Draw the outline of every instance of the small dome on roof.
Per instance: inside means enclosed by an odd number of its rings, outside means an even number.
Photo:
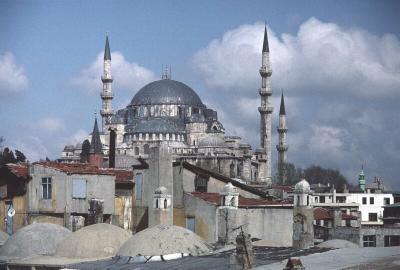
[[[50,255],[54,253],[58,244],[71,234],[71,231],[59,225],[47,223],[36,223],[29,225],[22,228],[12,235],[0,249],[0,256],[7,259],[26,258],[42,255]]]
[[[122,245],[117,254],[121,256],[157,256],[181,253],[188,254],[195,256],[205,254],[211,251],[210,249],[204,241],[197,235],[191,231],[179,226],[163,225],[158,225],[144,230],[134,235]]]
[[[225,140],[220,137],[216,135],[209,135],[199,140],[198,146],[201,147],[226,147],[226,145]]]
[[[309,193],[311,191],[310,186],[310,185],[306,179],[304,179],[302,180],[295,185],[294,191],[297,193]]]
[[[162,186],[160,187],[159,187],[155,190],[155,194],[167,194],[167,188],[166,188]]]
[[[226,184],[223,188],[221,192],[221,194],[232,193],[237,193],[237,189],[233,186],[231,182],[230,182]]]
[[[131,234],[119,227],[104,223],[100,223],[81,228],[81,229],[71,234],[57,246],[56,256],[71,258],[96,258],[111,257],[115,255],[117,251],[126,240],[128,240]]]

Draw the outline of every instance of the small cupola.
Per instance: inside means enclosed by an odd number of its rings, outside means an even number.
[[[160,187],[159,187],[155,190],[153,198],[153,205],[154,209],[166,210],[171,208],[171,195],[168,194],[168,189],[162,186]]]
[[[224,186],[220,193],[221,202],[221,206],[232,207],[237,208],[239,203],[239,193],[238,193],[236,188],[230,182]]]

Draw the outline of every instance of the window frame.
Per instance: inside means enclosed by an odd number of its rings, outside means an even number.
[[[41,180],[41,199],[46,200],[51,200],[52,198],[52,188],[53,184],[52,181],[52,177],[42,177]]]
[[[186,216],[185,221],[186,225],[186,229],[191,230],[189,231],[195,232],[196,228],[196,220],[195,216]],[[189,222],[187,221],[192,220],[193,222],[193,231],[189,226]]]
[[[362,205],[367,205],[367,197],[362,197]]]
[[[369,200],[370,205],[374,205],[374,197],[370,197]]]
[[[364,235],[363,238],[363,247],[376,247],[376,236],[374,235]]]

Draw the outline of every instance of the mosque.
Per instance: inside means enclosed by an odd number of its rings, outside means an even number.
[[[113,92],[112,88],[113,78],[111,70],[112,63],[108,35],[105,43],[103,74],[101,78],[103,85],[103,89],[101,94],[102,106],[100,113],[102,120],[102,128],[98,130],[97,119],[92,135],[90,154],[98,154],[97,162],[99,167],[106,167],[129,168],[139,159],[145,160],[149,158],[150,148],[165,142],[172,150],[174,161],[186,162],[250,184],[268,185],[272,183],[272,155],[271,128],[273,108],[271,104],[272,89],[270,83],[271,71],[267,28],[265,27],[262,51],[262,64],[259,72],[261,76],[261,86],[259,90],[260,100],[260,106],[258,110],[260,114],[260,146],[253,152],[250,145],[237,136],[226,136],[224,126],[218,119],[217,111],[207,107],[193,89],[184,83],[172,79],[167,71],[162,75],[162,79],[150,83],[144,86],[136,93],[127,107],[114,111],[112,107]],[[285,168],[288,147],[286,143],[286,135],[287,131],[284,98],[282,93],[278,124],[279,141],[276,147],[278,154],[278,160],[279,182],[284,184],[287,179]],[[79,162],[82,149],[82,144],[65,146],[60,162]]]

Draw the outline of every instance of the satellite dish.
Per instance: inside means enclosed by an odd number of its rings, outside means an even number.
[[[10,217],[13,217],[15,214],[15,209],[11,208],[7,211],[9,212],[6,214]]]

